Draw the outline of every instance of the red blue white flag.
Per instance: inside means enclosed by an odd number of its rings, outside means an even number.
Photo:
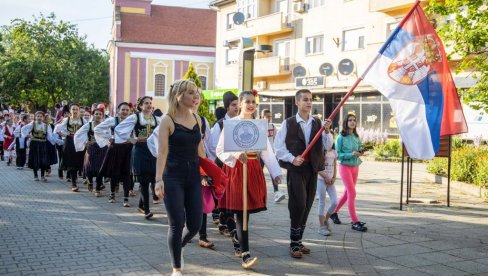
[[[395,30],[380,50],[375,60],[365,73],[363,79],[379,90],[383,95],[389,99],[397,124],[399,131],[410,157],[417,159],[433,159],[439,148],[440,136],[457,134],[467,132],[467,127],[462,108],[450,70],[445,51],[441,40],[422,9],[417,3]]]

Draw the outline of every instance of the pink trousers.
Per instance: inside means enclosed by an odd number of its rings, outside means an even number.
[[[347,202],[350,217],[353,223],[357,222],[358,220],[356,213],[355,206],[356,191],[355,188],[358,176],[359,166],[348,166],[339,164],[339,173],[341,177],[345,189],[344,193],[340,199],[334,213],[338,213],[341,208],[347,200]]]

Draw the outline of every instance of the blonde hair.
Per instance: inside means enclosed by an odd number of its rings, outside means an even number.
[[[184,92],[188,90],[189,88],[193,88],[197,89],[197,85],[192,81],[191,80],[183,79],[184,80],[179,80],[175,81],[173,85],[170,86],[169,100],[168,115],[172,117],[174,117],[176,114],[177,109],[179,106],[178,100],[180,99]]]

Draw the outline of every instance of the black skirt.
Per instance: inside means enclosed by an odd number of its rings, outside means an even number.
[[[83,151],[77,152],[75,148],[73,137],[74,136],[67,136],[63,148],[63,155],[62,162],[63,160],[62,168],[68,171],[78,171],[82,169],[83,167],[85,151]]]
[[[35,170],[44,169],[44,170],[48,169],[50,164],[49,159],[47,148],[47,141],[36,141],[32,140],[30,143],[28,166],[31,169]]]
[[[97,143],[93,143],[93,144],[87,146],[86,152],[84,157],[84,161],[83,168],[85,173],[88,177],[92,177],[97,176],[103,163],[104,158],[106,154],[107,148],[107,147],[100,148]]]
[[[49,160],[49,164],[52,165],[57,164],[58,162],[56,146],[51,144],[52,143],[48,142],[46,144],[47,148],[47,152]]]
[[[107,177],[114,178],[118,178],[129,177],[131,168],[130,164],[131,158],[131,153],[133,145],[129,143],[119,144],[114,143],[109,146],[102,164],[100,171],[100,175]]]
[[[137,142],[132,149],[132,156],[131,161],[133,174],[137,176],[142,176],[155,177],[156,171],[156,157],[153,156],[149,150],[146,142]]]

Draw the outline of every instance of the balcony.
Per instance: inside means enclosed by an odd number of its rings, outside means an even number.
[[[288,25],[286,19],[282,12],[277,13],[271,14],[247,20],[244,25],[245,29],[243,30],[244,36],[251,37],[255,37],[265,35],[270,35],[290,32],[294,29]]]
[[[415,0],[387,0],[389,1],[381,0],[370,0],[369,3],[369,11],[372,12],[385,12],[385,13],[394,11],[402,9],[409,8],[415,3]],[[422,0],[423,3],[426,0]]]
[[[289,58],[284,58],[277,56],[270,57],[260,58],[254,60],[254,77],[264,77],[275,76],[288,75],[291,73],[289,63]]]

